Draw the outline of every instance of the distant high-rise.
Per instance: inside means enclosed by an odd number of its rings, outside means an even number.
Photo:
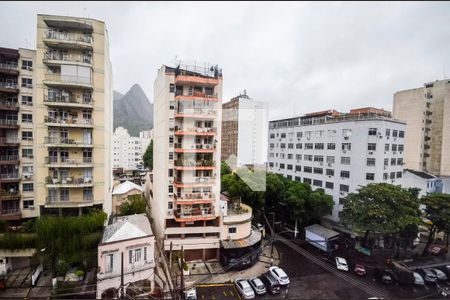
[[[108,35],[104,22],[84,18],[44,15],[38,15],[37,26],[36,89],[35,108],[33,116],[35,127],[35,170],[36,205],[40,207],[41,214],[77,215],[83,213],[86,208],[102,208],[107,212],[111,211],[112,163],[111,159],[112,113],[112,71],[109,56],[109,46]]]
[[[230,100],[229,102],[222,104],[222,148],[221,159],[228,162],[232,168],[239,167],[246,165],[256,165],[260,166],[265,165],[267,158],[268,124],[267,111],[267,107],[266,103],[256,101],[252,99],[245,93]],[[236,160],[233,160],[234,156]]]
[[[394,94],[393,111],[394,118],[405,121],[406,123],[405,138],[405,167],[412,170],[423,171],[439,176],[450,176],[450,79],[426,83],[423,87],[397,92]]]
[[[125,170],[135,170],[139,167],[143,167],[143,156],[145,152],[151,141],[151,130],[145,131],[141,131],[139,137],[134,137],[129,134],[127,129],[121,127],[117,127],[114,132],[113,137],[113,168],[122,168]]]

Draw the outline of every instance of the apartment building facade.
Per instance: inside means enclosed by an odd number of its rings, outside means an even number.
[[[139,137],[133,137],[129,135],[128,130],[122,127],[119,127],[115,129],[113,136],[113,168],[122,168],[125,170],[135,170],[139,167],[143,167],[143,156],[145,152],[151,141],[151,137],[147,131],[141,131]]]
[[[35,50],[0,48],[0,203],[0,219],[6,221],[18,221],[23,218],[37,217],[37,212],[34,208],[34,191],[33,172],[34,168],[33,157],[33,104],[35,79],[33,69],[36,54]]]
[[[269,159],[268,171],[280,174],[292,180],[309,183],[313,189],[322,188],[325,192],[333,197],[335,204],[331,215],[326,217],[333,221],[338,221],[343,207],[342,200],[348,193],[356,191],[359,187],[372,183],[385,182],[395,184],[401,184],[403,173],[403,162],[405,123],[391,118],[387,111],[371,108],[353,109],[345,114],[332,110],[308,114],[300,117],[271,121],[269,125]]]
[[[108,214],[111,210],[112,172],[111,146],[112,126],[112,74],[109,53],[108,33],[103,22],[92,19],[44,15],[37,15],[37,49],[35,74],[36,80],[34,116],[35,132],[34,142],[35,176],[36,205],[40,207],[40,214],[79,215],[91,207],[103,208]]]
[[[264,165],[267,161],[267,143],[268,129],[267,124],[268,120],[267,113],[267,104],[265,103],[256,101],[249,97],[244,90],[244,93],[236,97],[232,98],[229,102],[222,104],[222,146],[221,159],[228,162],[232,168],[240,167],[245,165],[260,166]]]
[[[220,193],[221,113],[222,77],[221,70],[216,66],[179,65],[175,68],[164,66],[160,67],[154,86],[154,160],[153,179],[150,199],[157,237],[164,240],[164,249],[169,251],[171,243],[174,250],[184,249],[186,259],[217,258],[220,245]]]
[[[394,93],[393,108],[393,117],[406,122],[405,151],[405,166],[409,169],[430,173],[437,176],[450,176],[450,79],[426,83],[422,87],[401,91]]]

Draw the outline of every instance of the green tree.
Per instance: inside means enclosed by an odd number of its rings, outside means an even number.
[[[306,203],[306,209],[307,213],[305,216],[305,226],[310,225],[311,221],[319,221],[324,216],[332,213],[332,210],[334,205],[333,196],[327,195],[323,189],[317,189],[313,191],[308,195]]]
[[[425,205],[425,217],[430,220],[432,224],[429,231],[429,236],[425,249],[424,247],[423,255],[425,255],[429,247],[433,240],[435,233],[442,231],[448,234],[450,231],[450,194],[436,193],[431,194],[421,198],[422,203]],[[448,244],[448,238],[447,241]]]
[[[128,201],[127,201],[123,203],[119,206],[119,216],[146,213],[147,205],[146,201],[143,199],[142,195],[132,195],[128,197]]]
[[[143,158],[144,166],[150,169],[151,170],[153,170],[153,139],[152,139],[144,154]]]
[[[413,224],[419,224],[421,221],[420,217],[419,202],[415,196],[409,191],[400,187],[385,183],[380,183],[376,184],[370,184],[360,188],[354,193],[350,193],[344,201],[344,206],[341,221],[344,225],[351,226],[353,231],[360,234],[364,233],[364,245],[370,232],[380,234],[386,237],[391,237],[399,232],[408,225]]]
[[[221,164],[221,176],[227,175],[232,173],[232,170],[231,169],[226,162],[222,161]]]
[[[286,189],[284,195],[284,201],[288,206],[290,210],[290,215],[293,220],[300,220],[302,224],[305,219],[305,215],[307,214],[306,205],[307,199],[311,191],[311,189],[309,185],[301,183],[294,181],[289,181],[286,185]]]

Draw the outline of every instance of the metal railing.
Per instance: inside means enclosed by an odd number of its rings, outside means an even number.
[[[180,108],[179,110],[178,108],[177,114],[190,114],[206,116],[214,116],[214,118],[217,114],[217,111],[214,109],[208,109],[190,108]]]
[[[75,141],[74,139],[55,137],[45,137],[44,139],[44,143],[47,144],[55,144],[74,145],[79,145],[77,144],[84,145],[92,145],[92,140],[88,142],[86,141]]]
[[[0,88],[19,89],[18,88],[18,83],[16,82],[13,83],[9,82],[0,82]]]
[[[68,96],[58,95],[50,97],[48,95],[44,95],[44,102],[55,103],[64,103],[83,104],[93,104],[93,101],[91,97],[82,97],[81,101],[79,101],[76,97],[72,95]]]
[[[16,137],[0,137],[0,144],[19,144],[20,142],[20,140]]]
[[[214,161],[210,160],[193,161],[189,160],[185,160],[179,159],[180,160],[176,160],[174,164],[175,166],[186,167],[214,167]]]
[[[176,149],[202,149],[211,150],[215,149],[214,145],[212,144],[196,144],[184,145],[181,143],[175,143],[174,145]]]
[[[68,202],[74,203],[91,202],[93,201],[93,199],[92,195],[84,196],[80,198],[80,197],[60,196],[56,195],[58,196],[47,196],[46,198],[46,202],[49,203]]]
[[[77,185],[88,184],[92,184],[92,178],[88,178],[80,177],[76,178],[76,177],[71,176],[69,177],[64,178],[56,177],[47,177],[46,180],[46,184],[64,184]]]
[[[190,96],[202,98],[213,98],[213,99],[218,97],[218,93],[208,94],[202,92],[198,92],[196,91],[184,93],[181,91],[176,91],[175,94],[175,96]]]
[[[11,172],[13,173],[8,173],[0,174],[0,178],[3,179],[19,179],[19,173],[17,172]]]
[[[182,200],[186,201],[200,199],[212,199],[214,198],[214,194],[212,193],[186,193],[180,196],[174,195],[175,200]]]
[[[92,158],[90,157],[85,157],[81,160],[78,160],[60,157],[60,158],[52,156],[53,157],[45,157],[45,160],[46,164],[54,164],[58,163],[59,164],[76,165],[80,165],[85,164],[92,163]]]
[[[55,117],[57,118],[46,116],[44,116],[44,122],[47,123],[57,124],[66,125],[93,125],[93,120],[91,119],[77,118],[63,118]]]
[[[12,63],[0,63],[0,69],[5,70],[18,70],[18,65],[16,63],[10,64]]]
[[[17,102],[10,101],[0,100],[0,109],[1,107],[12,108],[17,108],[19,107],[19,103]]]
[[[17,155],[1,155],[0,157],[0,161],[17,161],[19,160],[19,156]]]
[[[92,57],[93,56],[80,54],[76,55],[72,54],[66,55],[58,53],[48,52],[47,51],[44,55],[44,61],[54,60],[61,61],[74,62],[81,63],[92,64]]]
[[[177,125],[175,128],[175,131],[188,132],[205,133],[215,133],[217,132],[217,128],[216,127],[212,128],[203,128],[199,127],[191,128],[179,128]]]
[[[193,209],[189,211],[182,211],[180,210],[174,211],[174,214],[176,218],[189,218],[202,217],[200,216],[207,217],[211,217],[215,216],[215,213],[213,208],[205,208],[201,209]]]
[[[64,83],[77,84],[88,85],[92,85],[92,81],[91,77],[83,76],[67,75],[63,75],[59,74],[46,74],[44,80],[47,81],[52,81]]]
[[[16,198],[20,196],[20,191],[4,191],[0,193],[1,198],[5,199],[8,198]]]
[[[4,209],[0,210],[0,215],[4,216],[7,215],[17,215],[21,214],[21,212],[20,208],[16,208],[12,209]]]
[[[89,43],[93,43],[93,39],[92,35],[85,34],[71,33],[59,32],[51,31],[47,31],[45,32],[44,33],[44,38],[64,41],[79,42]]]

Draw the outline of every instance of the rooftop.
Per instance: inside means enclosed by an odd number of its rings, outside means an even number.
[[[313,224],[315,225],[311,225],[305,228],[305,230],[307,230],[326,239],[330,239],[334,237],[339,235],[339,233],[323,226],[318,224]]]
[[[407,171],[419,177],[426,179],[432,179],[437,177],[433,175],[422,171],[418,171],[409,169],[405,169],[405,171]]]
[[[176,61],[175,66],[176,67],[172,67],[165,65],[166,72],[167,71],[175,72],[176,76],[181,75],[196,76],[211,78],[215,78],[222,77],[222,69],[217,66],[219,65],[215,65],[208,63],[203,63],[195,61],[193,62]]]
[[[112,219],[112,223],[105,228],[102,239],[102,243],[108,243],[131,239],[149,236],[153,235],[149,220],[145,214],[136,214],[127,216],[115,217]]]
[[[138,191],[144,192],[144,188],[143,187],[136,184],[127,180],[127,181],[124,182],[114,187],[114,189],[112,195],[120,195],[125,194],[135,189],[140,190]]]

